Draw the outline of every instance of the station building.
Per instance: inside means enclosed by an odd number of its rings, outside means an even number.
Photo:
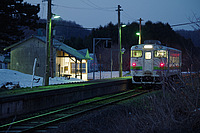
[[[19,71],[23,73],[30,74],[34,73],[33,72],[33,67],[35,58],[37,58],[37,61],[35,69],[35,75],[43,77],[45,73],[46,57],[46,37],[44,36],[32,36],[12,45],[4,49],[5,50],[11,49],[10,62],[10,69]],[[93,59],[89,56],[89,52],[88,49],[77,50],[55,39],[53,39],[53,48],[51,53],[53,53],[51,56],[53,57],[51,61],[50,62],[50,66],[53,66],[53,76],[59,77],[65,75],[71,75],[71,77],[87,80],[88,71],[87,62],[87,61]]]

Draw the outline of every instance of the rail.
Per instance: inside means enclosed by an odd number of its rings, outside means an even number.
[[[128,91],[112,95],[101,99],[88,101],[85,103],[80,104],[68,107],[64,107],[60,109],[54,110],[56,111],[50,111],[50,112],[38,115],[24,119],[14,122],[6,124],[0,126],[0,132],[8,132],[6,133],[13,132],[32,132],[39,131],[43,130],[43,131],[48,129],[48,127],[52,127],[53,124],[61,122],[78,115],[94,110],[110,105],[114,103],[129,99],[133,97],[137,97],[138,96],[146,93],[150,91],[143,90],[143,91],[130,90]]]

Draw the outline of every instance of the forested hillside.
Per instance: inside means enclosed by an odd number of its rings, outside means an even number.
[[[185,38],[174,31],[169,24],[164,24],[160,22],[156,23],[151,23],[153,22],[149,21],[142,25],[142,42],[145,40],[158,40],[162,42],[162,45],[165,45],[171,47],[176,48],[182,51],[184,53],[182,54],[183,60],[183,69],[186,70],[191,69],[191,66],[196,66],[197,67],[196,63],[199,63],[199,48],[196,48],[191,40],[192,39],[185,39]],[[112,47],[110,48],[104,48],[104,43],[103,41],[99,42],[97,46],[96,47],[96,53],[99,63],[100,61],[103,67],[103,70],[110,70],[110,64],[111,60],[110,58],[111,52],[111,48],[112,50],[112,54],[114,70],[118,70],[118,53],[116,49],[118,49],[118,31],[117,24],[115,25],[111,23],[103,27],[101,25],[99,28],[95,29],[92,30],[91,34],[81,41],[73,41],[74,45],[73,46],[77,49],[81,46],[86,46],[84,47],[89,48],[90,52],[92,52],[92,39],[95,38],[112,38]],[[123,28],[122,29],[122,48],[123,48],[127,49],[123,56],[123,70],[129,70],[130,50],[131,46],[139,44],[138,43],[138,36],[136,36],[136,32],[139,32],[138,27],[139,27],[138,23],[132,22],[134,23],[127,24],[127,26]],[[76,44],[75,42],[80,42]]]
[[[70,39],[75,37],[76,38],[84,38],[90,34],[90,30],[87,29],[82,27],[81,25],[77,24],[76,23],[76,22],[71,21],[67,21],[60,18],[61,19],[52,20],[52,25],[53,37],[57,39],[62,39],[63,41],[66,40],[70,40]],[[35,35],[39,35],[43,36],[46,35],[46,19],[40,19],[38,22],[38,29],[36,31],[30,30],[26,30],[26,37],[27,37],[33,34]]]
[[[186,38],[187,39],[191,39],[195,46],[196,46],[200,47],[200,28],[199,30],[191,31],[184,30],[180,30],[176,31],[178,33],[182,36]]]

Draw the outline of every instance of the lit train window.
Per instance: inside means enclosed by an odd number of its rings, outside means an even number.
[[[131,57],[142,57],[142,50],[132,50],[131,53]]]
[[[145,59],[151,59],[151,52],[145,52]]]
[[[167,51],[165,50],[155,50],[154,53],[154,57],[158,57],[159,59],[159,57],[163,58],[167,58]]]

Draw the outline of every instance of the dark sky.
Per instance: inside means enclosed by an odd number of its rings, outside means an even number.
[[[121,13],[121,22],[125,23],[136,21],[141,17],[144,21],[141,23],[143,24],[147,21],[168,23],[171,25],[185,23],[187,23],[191,21],[195,21],[194,14],[198,18],[200,18],[200,0],[52,0],[52,12],[61,16],[65,20],[75,21],[76,23],[81,25],[87,28],[96,28],[102,25],[102,26],[106,25],[110,22],[117,24],[117,11],[115,11],[120,4],[123,10]],[[47,2],[42,2],[42,0],[23,0],[33,4],[40,4],[41,12],[40,10],[39,16],[42,18],[46,18],[47,10]],[[173,27],[176,31],[178,29],[193,30],[190,24],[185,26]]]

